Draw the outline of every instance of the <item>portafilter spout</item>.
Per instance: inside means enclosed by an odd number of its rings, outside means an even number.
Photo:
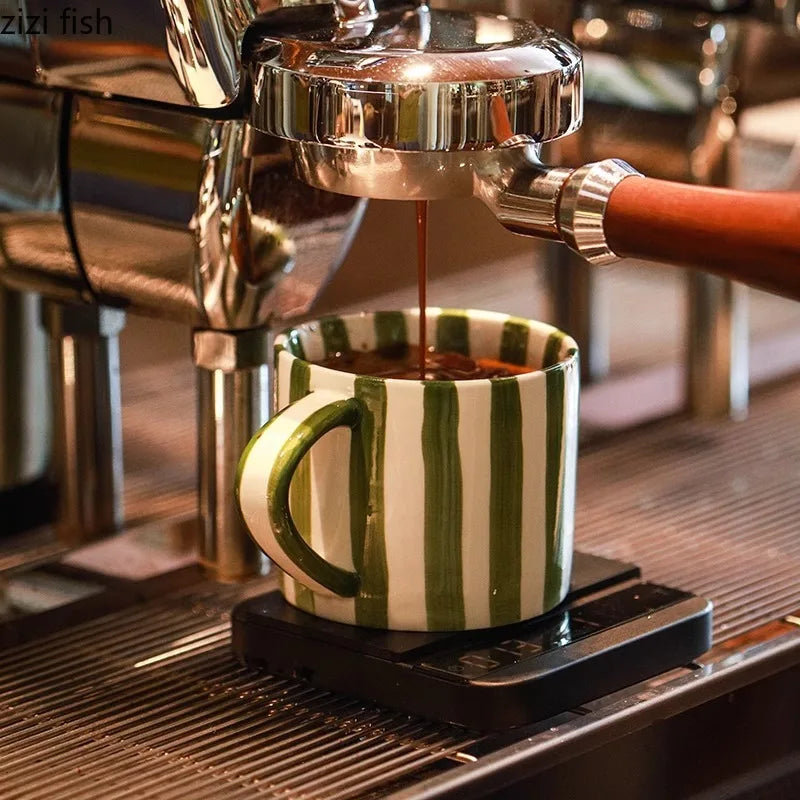
[[[312,26],[307,14],[299,26],[271,24],[268,14],[249,31],[245,52],[254,89],[252,122],[257,129],[290,141],[298,173],[309,184],[329,191],[370,198],[412,200],[478,195],[507,228],[522,234],[562,240],[592,263],[607,264],[627,256],[695,267],[800,299],[800,194],[766,194],[711,189],[646,179],[624,162],[612,159],[578,168],[549,167],[539,162],[540,144],[573,133],[582,122],[582,61],[580,51],[566,39],[531,22],[500,16],[431,9],[427,5],[395,5],[363,15],[322,14]]]

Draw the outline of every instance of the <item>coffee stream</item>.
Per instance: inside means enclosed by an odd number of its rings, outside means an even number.
[[[428,228],[428,200],[416,201],[417,243],[418,265],[418,297],[419,319],[419,374],[420,380],[426,380],[426,360],[428,351],[427,344],[427,250]]]
[[[385,378],[420,380],[470,380],[503,377],[522,374],[532,371],[529,367],[510,364],[492,359],[480,358],[475,359],[458,353],[441,353],[429,351],[427,337],[427,271],[428,201],[416,201],[418,271],[419,323],[419,346],[402,343],[367,352],[357,351],[336,353],[317,363],[322,366],[354,374]]]

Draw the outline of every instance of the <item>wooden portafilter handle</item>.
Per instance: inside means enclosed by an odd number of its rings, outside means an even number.
[[[573,170],[560,186],[557,215],[559,235],[574,249],[593,264],[608,264],[625,256],[700,269],[800,300],[800,194],[783,192],[769,193],[710,188],[651,179],[640,175],[624,162],[610,159]]]
[[[674,183],[631,175],[619,182],[608,198],[604,223],[606,238],[610,249],[619,256],[651,260],[701,269],[760,288],[800,300],[800,193],[776,192],[753,192],[710,188]]]

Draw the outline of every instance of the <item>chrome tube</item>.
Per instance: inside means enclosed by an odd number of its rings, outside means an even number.
[[[50,428],[49,387],[47,361],[47,341],[40,324],[39,297],[33,294],[17,292],[0,288],[0,492],[40,480],[47,472],[50,460]]]
[[[118,336],[124,326],[125,316],[122,311],[91,305],[65,304],[49,301],[43,305],[43,320],[50,339],[53,421],[54,419],[53,473],[59,489],[59,504],[55,526],[60,539],[72,547],[118,531],[123,521],[122,491],[123,479],[121,411]]]
[[[689,276],[688,358],[687,391],[689,407],[694,416],[708,419],[728,414],[734,419],[742,419],[747,416],[749,401],[749,352],[748,329],[749,291],[747,287],[712,275],[692,271]]]
[[[222,581],[237,581],[266,572],[268,561],[247,533],[234,500],[234,489],[239,459],[251,438],[269,418],[269,333],[265,328],[235,333],[202,330],[194,333],[194,357],[197,370],[199,412],[198,416],[199,492],[201,533],[200,558],[216,578]]]

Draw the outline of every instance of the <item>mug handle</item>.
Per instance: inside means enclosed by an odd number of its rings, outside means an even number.
[[[284,571],[314,591],[346,597],[357,596],[360,585],[360,575],[330,563],[313,550],[299,532],[291,514],[289,499],[291,481],[302,459],[323,436],[339,427],[357,428],[362,418],[361,404],[355,398],[320,389],[292,403],[267,422],[245,448],[238,465],[235,495],[244,523],[258,546]]]

